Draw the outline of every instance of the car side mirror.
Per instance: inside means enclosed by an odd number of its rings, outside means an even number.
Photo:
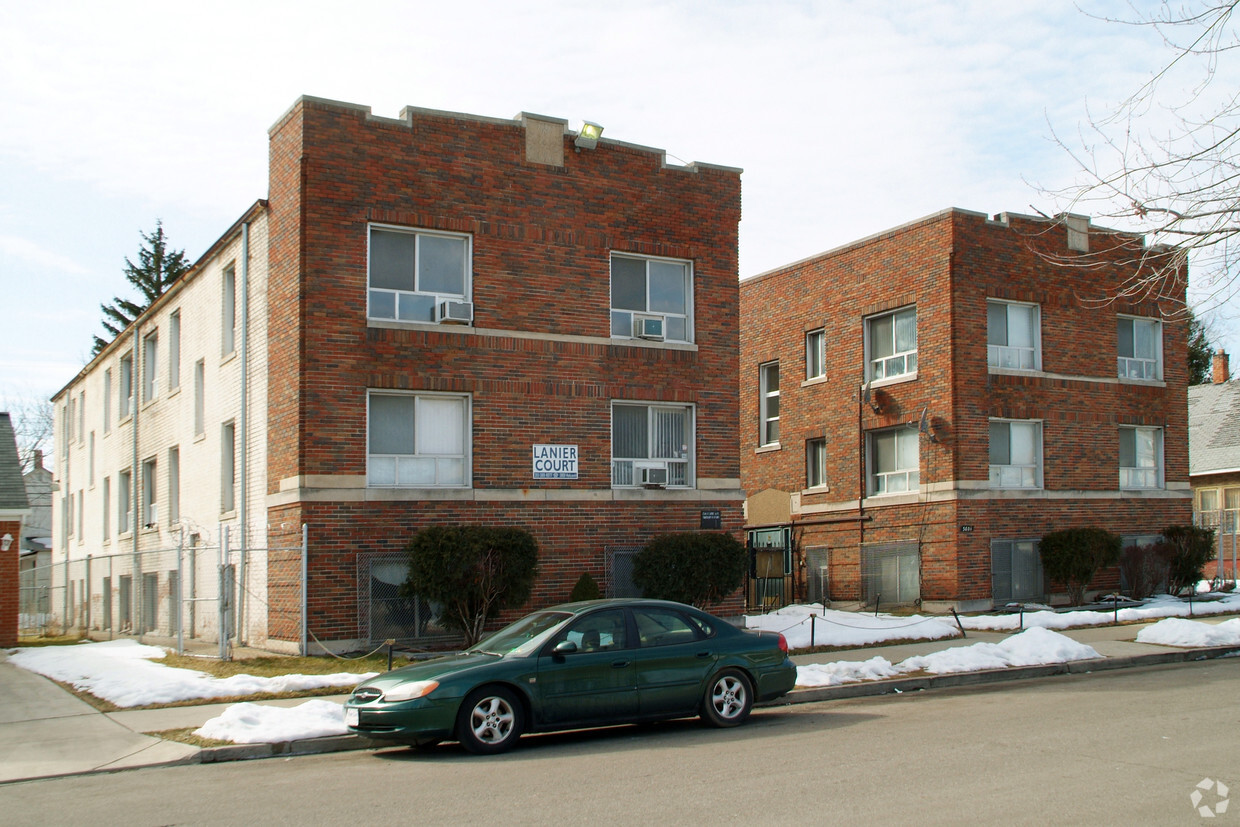
[[[578,647],[576,643],[571,640],[564,640],[557,644],[553,649],[553,653],[556,655],[565,655],[574,653],[578,651]]]

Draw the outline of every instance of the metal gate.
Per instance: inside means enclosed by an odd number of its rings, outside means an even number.
[[[910,605],[920,600],[920,562],[919,545],[917,541],[864,544],[861,549],[861,571],[864,603],[872,605]]]

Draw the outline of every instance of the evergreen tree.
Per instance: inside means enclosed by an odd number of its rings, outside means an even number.
[[[141,294],[140,304],[117,296],[111,305],[100,304],[104,317],[101,325],[112,335],[106,340],[95,335],[92,355],[97,354],[127,327],[178,279],[189,269],[190,264],[186,259],[183,251],[169,250],[161,221],[157,220],[156,231],[152,234],[140,233],[144,243],[138,254],[139,261],[136,265],[126,257],[124,273],[127,279]]]
[[[1209,340],[1206,327],[1190,310],[1188,322],[1188,361],[1189,377],[1188,382],[1189,386],[1205,384],[1211,381],[1212,370],[1213,346]]]

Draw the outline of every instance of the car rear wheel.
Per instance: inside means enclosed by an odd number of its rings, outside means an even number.
[[[457,722],[457,735],[462,747],[475,754],[493,754],[503,752],[515,746],[523,731],[523,711],[519,701],[511,690],[497,686],[478,689],[468,695],[461,706]]]
[[[753,702],[753,692],[750,680],[744,672],[736,669],[725,669],[714,676],[708,684],[703,700],[701,717],[704,721],[713,726],[720,727],[729,727],[741,724],[749,716]]]

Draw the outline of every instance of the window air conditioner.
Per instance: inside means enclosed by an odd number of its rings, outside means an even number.
[[[640,467],[638,470],[640,474],[640,482],[644,485],[666,485],[668,481],[668,469],[664,466],[658,467]]]
[[[148,522],[145,527],[148,528],[154,528],[158,523],[158,507],[156,503],[149,504],[148,518]]]
[[[445,324],[468,324],[472,322],[472,302],[447,300],[438,302],[436,307],[435,322]]]
[[[640,315],[634,314],[633,319],[633,337],[657,341],[664,341],[664,318],[660,316]]]

